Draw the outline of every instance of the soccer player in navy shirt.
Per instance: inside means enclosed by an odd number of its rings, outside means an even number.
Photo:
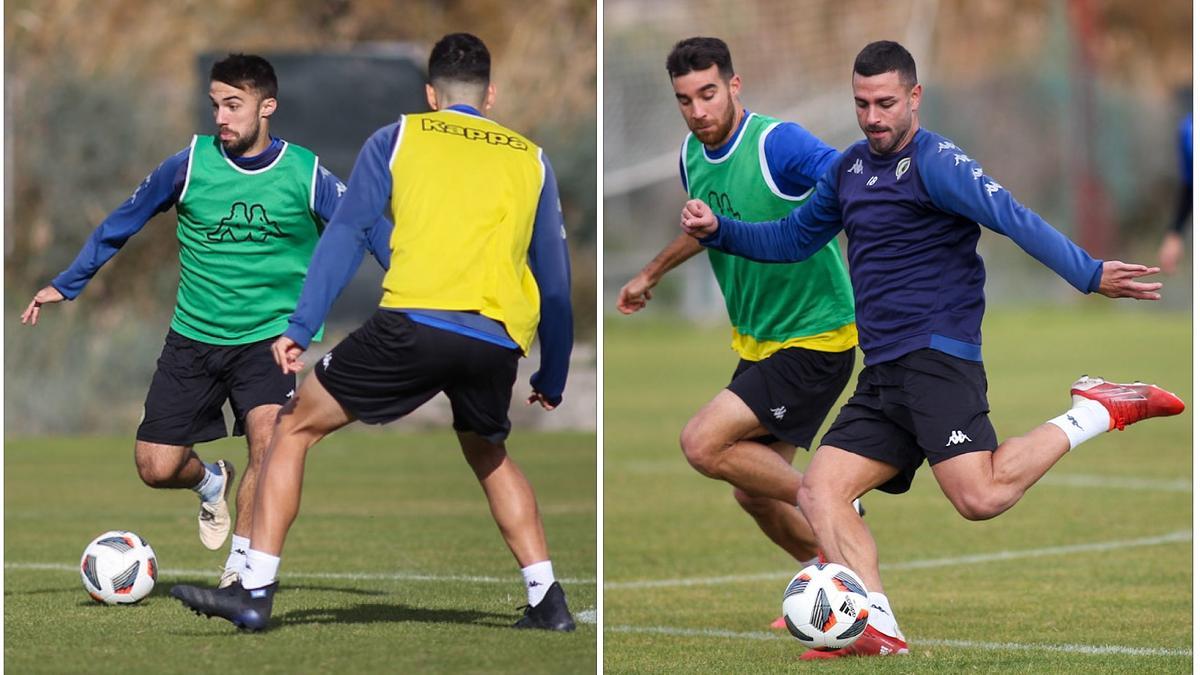
[[[844,228],[865,367],[855,388],[809,464],[796,498],[828,559],[854,569],[869,587],[870,609],[868,628],[858,640],[842,650],[805,652],[804,659],[907,653],[907,646],[882,589],[875,541],[849,502],[873,488],[896,494],[907,491],[917,468],[927,459],[937,482],[960,514],[971,520],[991,519],[1007,510],[1070,449],[1097,435],[1151,417],[1180,414],[1185,406],[1176,396],[1152,385],[1113,383],[1085,376],[1071,386],[1073,408],[1024,434],[998,443],[990,421],[981,349],[984,267],[975,249],[982,225],[1007,236],[1082,292],[1157,301],[1162,283],[1138,281],[1159,268],[1094,259],[1013,197],[952,142],[918,126],[921,90],[912,56],[899,44],[885,41],[868,44],[855,59],[852,82],[858,122],[867,139],[852,145],[819,181],[814,198],[779,221],[749,224],[714,215],[703,202],[691,200],[684,207],[680,225],[705,245],[764,262],[800,261]]]

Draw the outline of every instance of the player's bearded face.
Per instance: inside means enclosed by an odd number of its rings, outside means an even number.
[[[231,156],[240,156],[257,143],[262,132],[261,114],[262,99],[255,93],[233,87],[221,82],[212,82],[210,89],[210,97],[219,140],[226,153]]]
[[[858,123],[866,138],[872,152],[881,155],[894,153],[906,146],[917,128],[917,115],[921,94],[920,84],[909,87],[902,83],[897,72],[891,71],[882,74],[868,77],[856,73],[853,77],[853,88]]]
[[[734,97],[741,82],[735,74],[729,81],[722,78],[715,65],[703,71],[695,71],[676,77],[672,81],[680,111],[689,129],[705,146],[716,147],[728,140],[738,120],[738,106]]]

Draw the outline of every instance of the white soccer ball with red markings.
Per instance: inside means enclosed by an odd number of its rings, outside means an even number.
[[[95,601],[107,604],[130,604],[138,602],[150,593],[156,583],[158,567],[155,555],[149,544],[136,533],[119,530],[106,532],[97,537],[86,547],[81,560],[81,575],[84,588]]]
[[[868,595],[864,583],[851,569],[835,563],[818,563],[805,568],[795,575],[785,590],[782,607],[788,630],[797,639],[808,647],[816,649],[841,649],[851,644],[866,630],[869,611]]]

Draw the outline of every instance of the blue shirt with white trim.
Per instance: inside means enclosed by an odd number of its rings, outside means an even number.
[[[719,229],[701,244],[763,262],[802,261],[844,229],[848,239],[849,270],[856,300],[856,318],[866,366],[893,360],[918,349],[931,348],[960,358],[981,361],[985,270],[976,250],[981,225],[1008,237],[1082,293],[1092,292],[1099,286],[1103,262],[1092,257],[1018,201],[954,143],[930,131],[919,129],[910,143],[896,153],[881,156],[871,153],[865,140],[852,145],[821,179],[812,198],[779,221],[749,224],[719,216]]]

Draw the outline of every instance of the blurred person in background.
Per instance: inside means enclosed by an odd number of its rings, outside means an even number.
[[[1169,274],[1174,273],[1185,251],[1184,231],[1192,211],[1193,143],[1193,118],[1190,112],[1180,122],[1177,134],[1177,145],[1179,164],[1178,200],[1173,219],[1160,247],[1159,254],[1160,265],[1163,271]]]
[[[198,533],[205,548],[219,549],[233,527],[231,550],[218,583],[225,587],[237,581],[243,568],[252,524],[252,506],[259,473],[278,411],[295,391],[295,374],[279,371],[272,358],[271,343],[283,333],[296,304],[320,231],[333,215],[346,187],[320,163],[314,152],[270,135],[270,119],[277,109],[277,79],[271,63],[256,55],[232,54],[211,66],[209,93],[217,133],[194,136],[190,146],[167,158],[95,229],[71,265],[35,294],[22,316],[22,324],[36,325],[43,306],[77,298],[94,275],[154,216],[175,206],[178,218],[180,276],[174,314],[145,400],[143,416],[136,433],[135,462],[140,480],[153,488],[190,489],[199,495]],[[228,400],[234,414],[233,435],[246,435],[249,456],[236,494],[237,516],[232,518],[226,500],[236,475],[230,460],[202,461],[193,446],[228,435],[222,407]],[[387,239],[392,224],[381,217],[364,236],[366,245],[385,269],[388,263]],[[356,269],[363,256],[361,248],[351,262]]]
[[[869,43],[854,60],[852,85],[858,123],[867,139],[850,147],[819,181],[814,197],[779,221],[750,223],[716,214],[701,199],[686,202],[680,225],[704,245],[765,262],[802,261],[845,229],[865,364],[854,392],[824,437],[806,471],[796,501],[812,526],[824,555],[860,574],[869,592],[868,626],[850,646],[834,651],[808,650],[801,659],[907,654],[909,650],[883,590],[875,540],[849,502],[873,489],[895,494],[907,492],[917,469],[927,460],[942,491],[962,516],[970,520],[988,520],[1008,510],[1066,453],[1095,436],[1148,418],[1180,414],[1185,406],[1178,397],[1153,385],[1113,383],[1084,375],[1070,387],[1071,409],[1026,433],[998,443],[990,418],[982,351],[985,270],[976,250],[981,224],[1008,237],[1083,293],[1098,292],[1108,297],[1158,300],[1162,284],[1137,281],[1159,269],[1093,258],[1019,202],[952,141],[919,126],[918,114],[922,93],[911,54],[895,41]]]
[[[803,475],[791,465],[798,447],[807,448],[852,374],[857,336],[850,283],[836,242],[831,241],[807,261],[785,265],[763,264],[710,249],[708,256],[733,327],[732,348],[740,357],[729,384],[691,418],[682,431],[680,444],[688,462],[701,474],[733,484],[733,496],[768,538],[804,566],[818,559],[815,535],[793,501]],[[809,198],[816,183],[840,154],[801,126],[746,110],[740,99],[741,83],[725,41],[712,37],[693,37],[678,42],[667,57],[666,67],[680,112],[689,131],[680,150],[679,171],[685,192],[723,214],[759,221],[781,217]],[[641,310],[652,297],[652,289],[669,271],[703,251],[703,246],[682,232],[620,289],[616,308],[626,315]],[[771,627],[785,628],[782,616]]]
[[[356,420],[380,425],[405,416],[442,391],[449,398],[461,451],[480,483],[500,532],[522,571],[528,604],[514,628],[572,631],[575,627],[562,587],[555,577],[533,488],[505,449],[511,425],[508,413],[519,357],[528,354],[536,332],[541,349],[540,368],[531,378],[530,403],[552,411],[562,400],[573,341],[569,260],[555,176],[540,147],[484,116],[495,100],[488,47],[474,35],[460,33],[444,36],[430,52],[426,97],[433,112],[403,116],[367,139],[356,161],[344,203],[322,237],[297,308],[285,332],[272,347],[282,370],[295,373],[315,331],[351,275],[372,222],[387,210],[395,223],[391,239],[392,259],[379,308],[366,323],[326,354],[283,411],[261,474],[246,574],[237,585],[215,590],[180,584],[170,593],[198,614],[221,617],[244,629],[258,631],[269,625],[284,540],[298,512],[306,452],[325,436]]]

